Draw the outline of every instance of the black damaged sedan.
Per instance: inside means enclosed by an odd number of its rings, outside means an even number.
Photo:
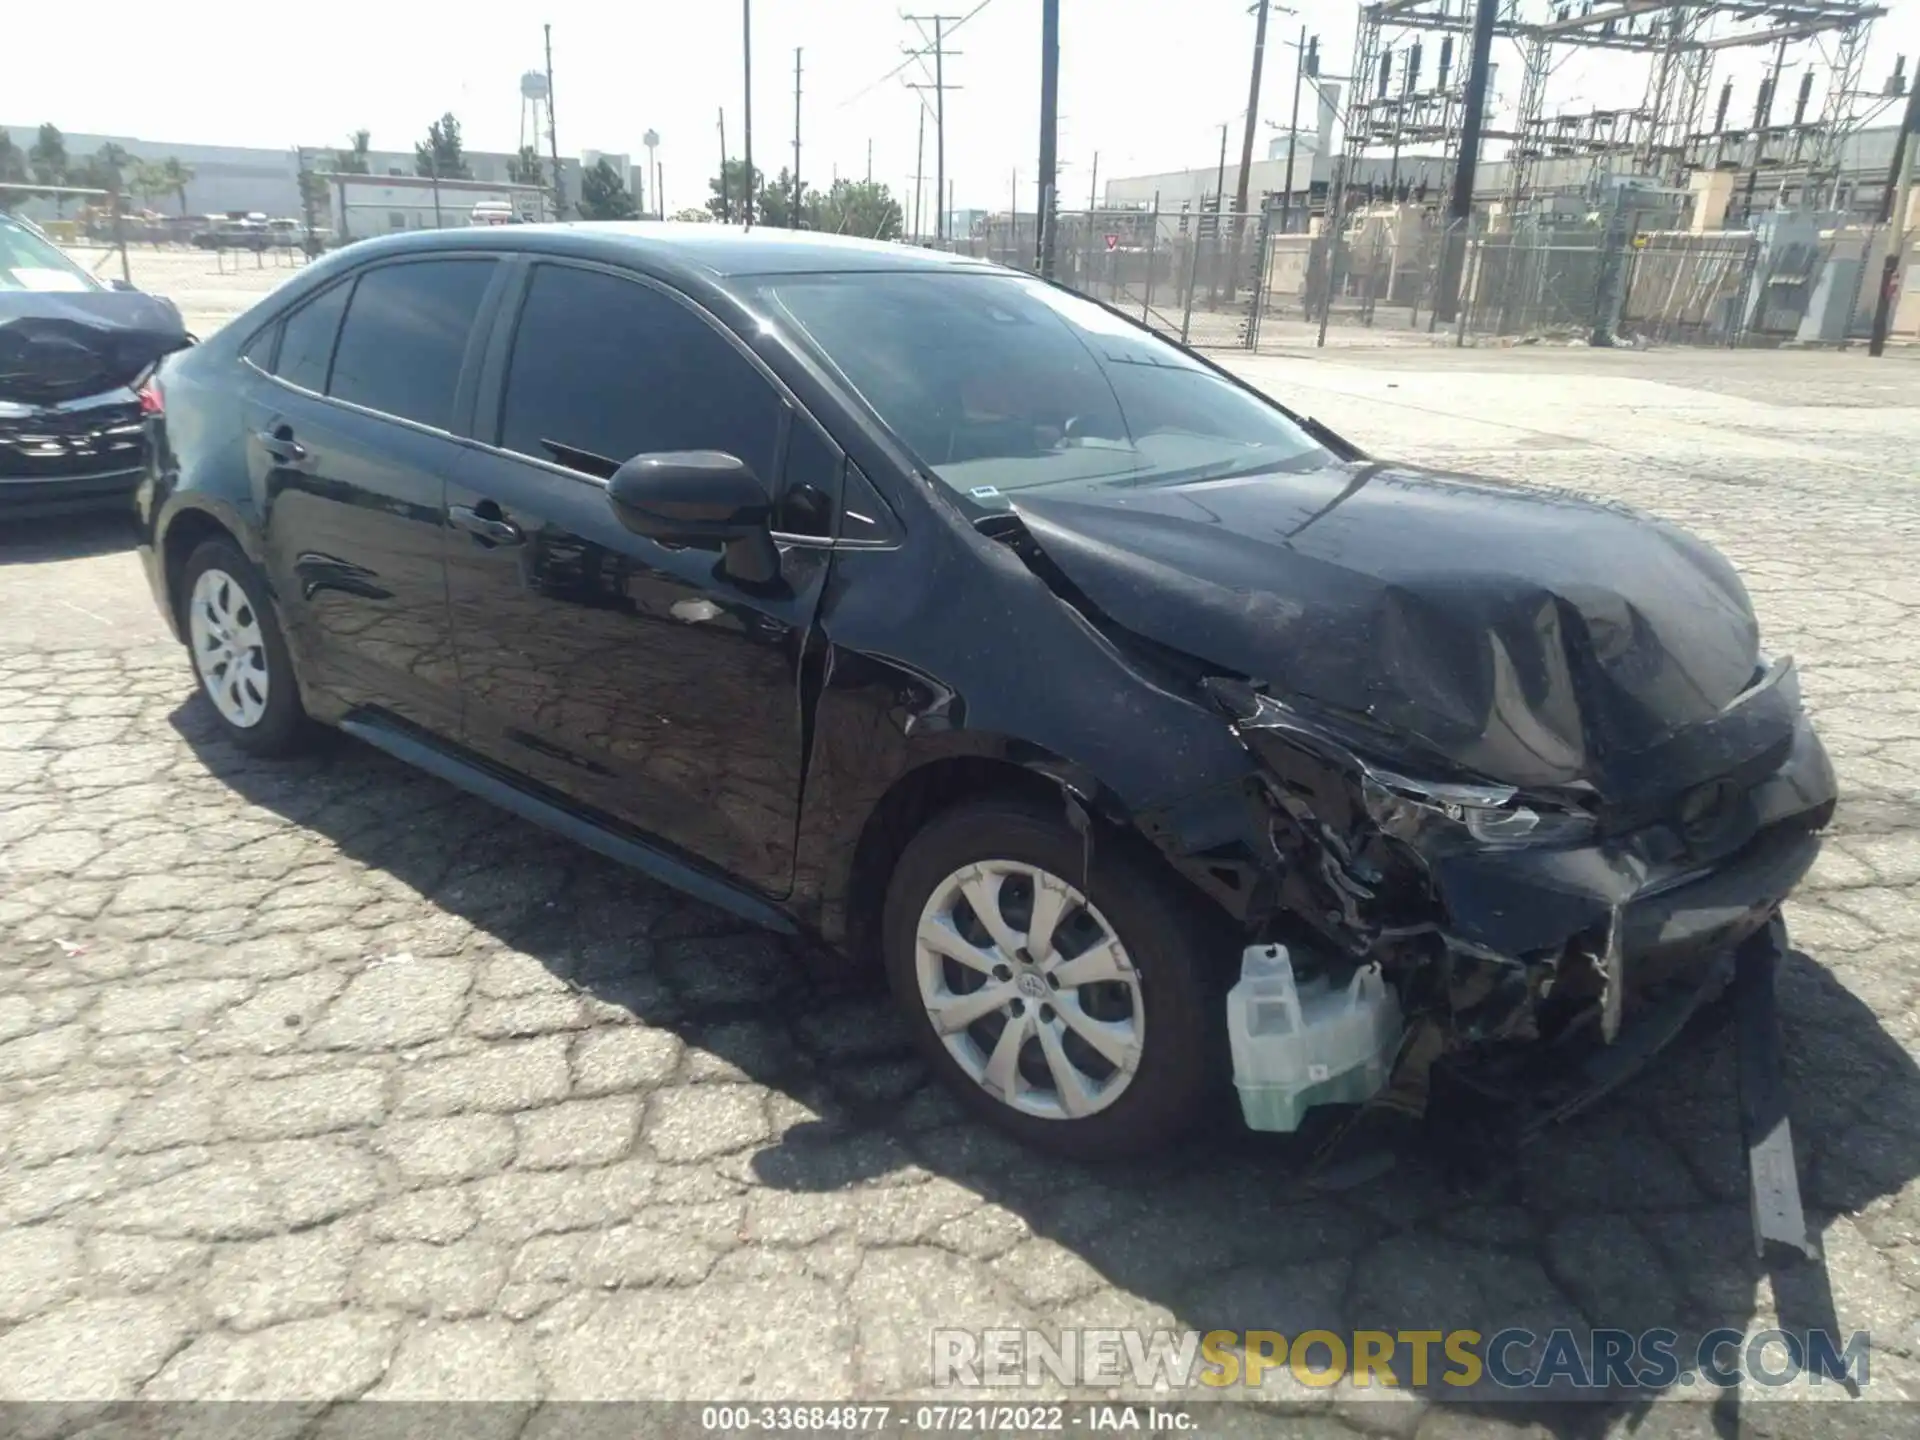
[[[1765,654],[1743,585],[1718,553],[1669,524],[1564,495],[1389,466],[1109,309],[1000,267],[884,244],[693,225],[517,227],[372,240],[324,260],[160,373],[151,470],[139,496],[150,581],[228,738],[255,754],[284,755],[330,725],[730,911],[882,964],[930,1063],[977,1109],[1029,1142],[1081,1156],[1143,1150],[1182,1134],[1228,1093],[1230,992],[1282,964],[1295,997],[1375,995],[1376,1082],[1317,1097],[1421,1096],[1443,1071],[1559,1103],[1607,1083],[1606,1056],[1659,1044],[1753,945],[1779,943],[1778,907],[1812,862],[1836,789],[1787,660]],[[1302,999],[1275,1033],[1284,1049],[1329,1012]],[[1326,1083],[1326,1051],[1300,1073]]]
[[[172,302],[98,280],[27,221],[0,212],[0,524],[100,510],[125,513],[145,467],[145,409],[151,399],[142,384],[160,358],[192,343]]]

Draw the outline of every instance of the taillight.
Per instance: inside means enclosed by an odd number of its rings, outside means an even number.
[[[142,415],[158,416],[164,414],[164,406],[162,396],[156,381],[150,379],[136,391]]]

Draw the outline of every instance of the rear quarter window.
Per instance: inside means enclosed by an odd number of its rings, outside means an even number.
[[[350,280],[332,286],[290,313],[281,323],[277,356],[269,349],[275,375],[289,383],[317,393],[325,393],[329,365],[352,284]]]
[[[496,262],[489,258],[450,258],[389,264],[363,273],[356,283],[334,351],[326,392],[332,397],[439,429],[451,429],[453,405],[464,356]]]

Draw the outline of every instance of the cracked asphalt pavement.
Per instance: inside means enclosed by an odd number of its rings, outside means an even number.
[[[24,526],[0,546],[0,1186],[0,1398],[898,1398],[928,1394],[935,1327],[1368,1328],[1806,1327],[1872,1330],[1872,1395],[1920,1398],[1920,477],[1920,367],[1811,354],[1436,350],[1236,359],[1243,373],[1380,453],[1565,487],[1659,511],[1725,548],[1749,580],[1773,652],[1792,651],[1843,782],[1843,802],[1822,861],[1787,917],[1797,953],[1781,978],[1785,1066],[1808,1204],[1825,1263],[1771,1267],[1752,1257],[1729,1033],[1692,1036],[1609,1102],[1461,1187],[1418,1158],[1339,1194],[1302,1193],[1290,1142],[1221,1131],[1164,1160],[1115,1172],[1044,1160],[965,1120],[916,1064],[882,996],[819,954],[741,925],[344,739],[308,761],[257,763],[221,744],[114,525]],[[1581,1405],[1571,1420],[1500,1404],[1306,1390],[1278,1376],[1286,1433],[1437,1435],[1481,1428],[1709,1435],[1727,1404]],[[1803,1434],[1802,1408],[1748,1404],[1743,1427]]]

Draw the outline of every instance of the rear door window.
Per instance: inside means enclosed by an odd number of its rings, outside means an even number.
[[[283,323],[274,374],[286,382],[317,393],[325,393],[329,364],[352,285],[350,281],[332,286],[291,313]]]
[[[364,273],[355,286],[335,351],[326,393],[336,398],[442,430],[451,428],[455,396],[464,357],[495,263],[489,259],[450,258],[387,265]]]

